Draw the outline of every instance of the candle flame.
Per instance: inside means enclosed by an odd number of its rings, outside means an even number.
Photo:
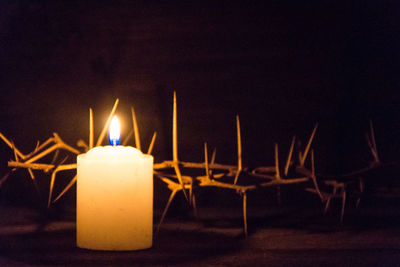
[[[119,120],[117,116],[114,116],[111,122],[109,130],[109,139],[110,145],[115,146],[117,146],[120,142],[120,124]]]

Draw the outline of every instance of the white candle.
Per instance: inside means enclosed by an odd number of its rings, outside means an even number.
[[[101,250],[134,250],[150,248],[152,244],[153,216],[153,157],[145,154],[132,147],[118,146],[107,146],[103,147],[95,147],[86,153],[78,156],[77,163],[77,246],[83,248]]]

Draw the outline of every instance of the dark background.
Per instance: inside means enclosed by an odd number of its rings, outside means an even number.
[[[154,130],[158,132],[154,153],[156,163],[171,158],[172,95],[175,89],[178,98],[179,156],[182,161],[199,161],[203,159],[203,142],[207,140],[210,149],[217,147],[217,162],[232,164],[236,162],[235,115],[239,113],[242,129],[244,166],[273,165],[273,142],[279,143],[283,161],[293,134],[305,141],[317,121],[319,125],[314,145],[316,152],[317,172],[339,173],[365,166],[371,159],[364,137],[370,118],[374,123],[378,150],[383,162],[398,159],[400,129],[398,79],[400,39],[400,3],[396,1],[275,1],[203,1],[195,4],[175,1],[162,4],[152,1],[10,1],[1,0],[0,5],[0,131],[14,142],[25,154],[34,148],[37,140],[44,141],[56,131],[68,143],[74,146],[79,138],[88,139],[88,107],[94,108],[95,131],[98,135],[116,98],[121,99],[118,112],[123,124],[123,136],[131,126],[129,105],[135,106],[143,144],[146,150]],[[0,192],[3,199],[10,198],[14,201],[31,199],[31,182],[26,172],[21,171],[4,185]],[[7,172],[7,162],[12,156],[12,151],[1,142],[1,173]],[[44,192],[49,178],[41,178]]]

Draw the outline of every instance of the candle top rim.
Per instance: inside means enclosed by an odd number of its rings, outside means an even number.
[[[83,157],[87,159],[95,160],[99,160],[106,159],[104,160],[123,159],[131,159],[147,157],[152,156],[143,153],[139,150],[133,147],[129,146],[111,146],[107,145],[109,146],[102,146],[94,147],[84,154],[79,155],[79,157]]]

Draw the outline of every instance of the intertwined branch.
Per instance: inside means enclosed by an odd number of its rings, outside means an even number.
[[[320,191],[316,191],[314,187],[307,190],[314,193],[318,193],[325,205],[324,209],[324,213],[328,213],[332,199],[340,199],[342,203],[340,215],[340,221],[343,222],[344,215],[349,185],[355,184],[358,191],[353,193],[357,196],[356,207],[358,207],[360,202],[361,196],[364,191],[364,177],[371,171],[382,165],[379,158],[375,139],[375,135],[372,121],[369,122],[369,131],[365,134],[368,146],[373,160],[365,167],[340,175],[320,175]]]
[[[239,116],[236,116],[237,161],[235,165],[222,164],[216,163],[216,150],[212,152],[211,161],[209,159],[207,143],[204,143],[204,162],[186,162],[178,159],[177,105],[176,95],[174,91],[173,102],[172,135],[172,160],[167,160],[154,164],[154,174],[172,190],[157,227],[157,233],[164,220],[171,203],[178,192],[181,191],[197,216],[196,198],[194,192],[194,188],[215,187],[236,191],[243,199],[243,231],[247,237],[247,194],[252,191],[267,187],[276,187],[278,200],[280,203],[280,192],[281,186],[307,183],[312,185],[305,190],[317,194],[325,206],[324,211],[328,211],[332,198],[342,198],[341,221],[343,218],[348,184],[358,181],[360,192],[363,192],[364,184],[362,177],[363,174],[380,165],[372,122],[370,124],[370,132],[366,135],[367,143],[373,158],[371,164],[365,168],[340,176],[317,177],[315,170],[314,153],[312,146],[318,124],[314,128],[304,149],[299,149],[297,161],[293,155],[296,137],[292,138],[285,164],[281,167],[279,163],[279,144],[274,144],[274,164],[270,166],[262,166],[252,169],[244,168],[242,162],[242,139]],[[102,144],[112,118],[116,111],[119,101],[117,99],[95,144],[93,130],[93,111],[89,108],[89,139],[88,144],[82,139],[78,140],[77,146],[83,149],[83,152],[65,143],[56,132],[42,144],[38,143],[34,150],[27,154],[23,154],[14,144],[0,132],[0,137],[13,151],[14,159],[9,161],[8,165],[11,169],[0,181],[0,187],[9,178],[10,174],[18,169],[26,169],[37,189],[36,180],[33,171],[51,172],[48,200],[48,206],[58,200],[75,184],[77,179],[76,175],[72,178],[64,189],[53,199],[52,195],[57,174],[63,171],[74,170],[78,167],[76,163],[65,164],[67,157],[61,160],[57,160],[60,150],[64,150],[76,156]],[[135,147],[141,151],[141,145],[138,125],[133,107],[131,107],[131,111],[133,127],[121,145],[126,145],[129,139],[134,135]],[[154,146],[156,135],[155,131],[146,154],[151,154]],[[54,154],[50,163],[39,161],[50,154]],[[193,170],[201,170],[204,174],[200,175],[186,174],[186,170],[192,174]],[[357,198],[357,205],[361,199]],[[306,158],[310,158],[309,163]]]
[[[8,139],[0,132],[0,138],[14,151],[14,160],[8,161],[8,166],[12,168],[10,172],[5,175],[0,181],[0,187],[9,177],[11,172],[13,172],[20,168],[27,170],[37,188],[35,177],[32,170],[39,170],[45,173],[51,172],[48,200],[48,206],[62,197],[76,182],[77,176],[75,175],[57,197],[53,199],[52,198],[56,176],[60,172],[70,170],[76,170],[77,163],[65,164],[67,157],[56,163],[60,150],[65,150],[73,154],[75,156],[82,153],[82,152],[64,142],[56,132],[53,136],[41,144],[38,141],[36,148],[31,152],[25,155],[18,149],[16,147],[13,142]],[[94,146],[93,119],[93,112],[91,108],[89,110],[89,146],[81,139],[77,141],[77,146],[83,148],[85,153]],[[117,99],[98,138],[95,146],[100,146],[105,138],[111,120],[115,113],[118,106],[119,100]],[[133,107],[131,109],[135,138],[138,149],[140,148],[138,128],[136,118]],[[38,162],[53,152],[53,160],[49,163]],[[157,133],[154,134],[148,150],[148,154],[152,151]],[[129,138],[129,137],[124,141],[125,145]]]
[[[241,133],[239,116],[236,116],[237,158],[237,165],[228,165],[215,163],[215,149],[209,163],[207,143],[204,144],[204,162],[185,162],[178,160],[177,131],[177,119],[176,94],[174,93],[172,137],[173,151],[172,160],[154,164],[154,174],[162,180],[171,191],[171,193],[163,212],[157,228],[157,233],[177,192],[182,191],[189,204],[193,206],[195,214],[197,214],[197,210],[194,192],[194,187],[198,188],[207,187],[217,187],[235,191],[242,197],[243,203],[243,227],[245,236],[247,236],[247,196],[248,192],[262,188],[274,186],[278,188],[282,185],[295,184],[307,182],[315,180],[315,173],[312,171],[306,174],[299,174],[294,177],[287,177],[289,169],[292,165],[292,157],[295,137],[293,138],[283,173],[284,177],[281,176],[280,171],[278,153],[278,144],[275,145],[275,165],[270,167],[259,167],[251,171],[249,171],[242,166],[242,156]],[[301,156],[299,166],[305,170],[304,164],[310,149],[317,127],[316,125],[307,144],[305,150],[300,152]],[[181,169],[204,169],[205,175],[196,176],[190,175],[183,175]],[[313,182],[317,189],[319,191],[317,183]],[[189,190],[189,196],[185,192]],[[244,176],[243,178],[239,179],[240,176]]]

